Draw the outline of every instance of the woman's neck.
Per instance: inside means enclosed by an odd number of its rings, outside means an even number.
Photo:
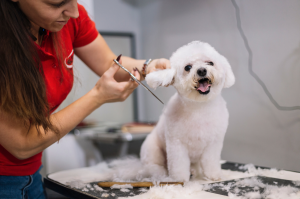
[[[30,29],[31,34],[36,38],[35,44],[36,42],[39,46],[40,44],[41,46],[42,36],[39,35],[39,31],[40,27],[34,23],[32,21],[31,23],[31,31]]]

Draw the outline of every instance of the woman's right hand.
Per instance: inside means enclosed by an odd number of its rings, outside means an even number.
[[[118,102],[126,100],[127,98],[134,90],[139,85],[136,82],[131,80],[131,78],[126,82],[118,82],[113,78],[116,73],[120,68],[117,64],[113,63],[113,64],[101,77],[98,81],[93,89],[95,91],[99,105],[106,103],[114,102]],[[132,74],[139,80],[140,80],[140,75],[137,70],[133,70],[135,71],[131,71]],[[118,63],[122,63],[121,58]]]

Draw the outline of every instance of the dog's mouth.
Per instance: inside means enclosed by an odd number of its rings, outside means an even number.
[[[201,94],[205,95],[209,93],[210,92],[210,88],[212,84],[211,80],[208,78],[204,78],[200,79],[197,83],[197,87],[194,88]]]

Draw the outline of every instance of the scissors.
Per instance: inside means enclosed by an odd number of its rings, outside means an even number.
[[[113,61],[120,67],[128,73],[129,73],[129,74],[134,81],[135,81],[140,85],[141,85],[148,91],[157,99],[163,104],[165,104],[152,92],[141,82],[131,73],[124,67],[115,59]]]

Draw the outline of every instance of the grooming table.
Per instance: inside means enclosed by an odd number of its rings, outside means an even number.
[[[44,180],[45,187],[46,187],[65,196],[75,199],[85,199],[100,198],[115,199],[119,197],[131,197],[143,194],[145,192],[141,192],[141,188],[136,188],[130,189],[130,192],[123,192],[117,189],[103,188],[106,192],[101,191],[89,190],[89,189],[84,191],[81,189],[72,188],[60,182],[61,176],[65,175],[69,175],[63,172],[56,172],[58,173],[49,174]],[[251,178],[255,177],[263,183],[267,185],[273,185],[278,187],[283,186],[288,186],[296,188],[300,191],[300,173],[291,171],[279,170],[283,174],[278,178],[271,175],[273,174],[261,175],[257,175],[243,178],[243,179]],[[234,186],[227,190],[225,190],[221,187],[217,187],[219,182],[215,182],[213,183],[208,183],[211,185],[215,185],[214,187],[203,192],[204,198],[209,199],[209,198],[216,199],[224,199],[228,198],[229,190],[233,190],[235,188]],[[224,162],[221,166],[223,170],[237,171],[241,172],[245,172],[244,168],[245,164],[242,164],[230,162]],[[248,191],[253,191],[255,187],[239,187],[241,191],[241,195]],[[242,178],[236,178],[229,180],[221,182],[226,185],[231,184]],[[256,168],[268,169],[270,168],[256,166]],[[91,182],[90,185],[94,185],[99,182]],[[265,190],[259,190],[261,193]],[[107,193],[104,196],[103,193]],[[76,172],[76,170],[73,171]],[[180,196],[177,197],[180,198]]]

